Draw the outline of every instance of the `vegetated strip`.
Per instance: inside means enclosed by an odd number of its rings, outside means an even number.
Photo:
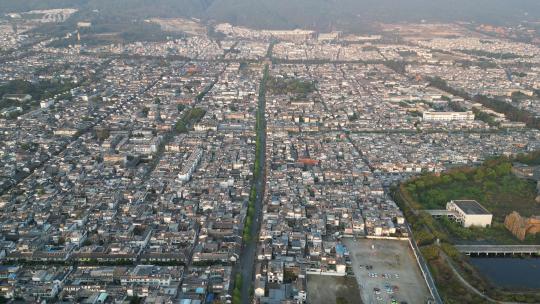
[[[255,128],[256,134],[256,143],[255,160],[253,168],[253,179],[248,203],[248,207],[242,235],[243,247],[243,253],[242,258],[247,259],[252,258],[256,249],[252,246],[256,246],[255,242],[257,238],[256,233],[258,230],[256,218],[261,215],[257,213],[257,203],[262,203],[262,197],[258,197],[258,191],[264,193],[264,151],[265,121],[265,109],[264,105],[266,96],[267,84],[269,77],[269,66],[266,65],[259,90],[258,103],[258,107],[256,115],[256,124]],[[247,272],[242,280],[241,272],[236,272],[234,285],[232,302],[233,304],[248,303],[250,295],[246,290],[251,290],[251,277],[247,277]],[[247,265],[242,266],[253,269],[254,265]],[[252,275],[252,270],[248,272]]]

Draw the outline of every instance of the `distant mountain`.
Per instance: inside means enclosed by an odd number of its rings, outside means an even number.
[[[473,21],[491,23],[503,23],[520,21],[524,19],[535,20],[540,20],[540,0],[534,0],[215,0],[205,13],[208,18],[230,21],[241,24],[259,27],[281,27],[285,28],[298,27],[321,27],[366,24],[374,22],[433,21]]]
[[[204,12],[211,4],[213,0],[88,0],[84,8],[97,9],[103,14],[108,15],[120,15],[129,18],[145,18],[158,16],[161,17],[194,17],[199,18],[204,16]]]
[[[101,18],[109,18],[129,20],[153,17],[192,17],[260,28],[275,28],[284,29],[289,28],[340,29],[355,30],[374,22],[433,21],[471,21],[500,24],[518,22],[524,20],[540,21],[540,0],[534,0],[23,0],[0,0],[0,13],[51,7],[77,7],[85,11],[97,9]]]
[[[90,0],[0,0],[0,13],[3,14],[11,12],[17,12],[33,10],[42,9],[56,8],[73,7],[79,7],[83,5]]]

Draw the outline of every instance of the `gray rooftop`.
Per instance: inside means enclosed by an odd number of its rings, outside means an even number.
[[[454,200],[453,202],[462,210],[467,214],[475,215],[488,214],[492,214],[475,200]]]

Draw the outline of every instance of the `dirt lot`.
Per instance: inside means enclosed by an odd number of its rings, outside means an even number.
[[[361,304],[360,298],[360,294],[356,280],[351,277],[339,277],[315,275],[308,275],[307,282],[307,302],[311,304],[335,304],[338,297],[342,297],[350,304]]]
[[[391,303],[393,298],[399,303],[420,304],[425,303],[430,296],[429,291],[420,271],[413,254],[406,241],[389,240],[353,239],[347,239],[343,241],[349,250],[353,269],[360,288],[361,295],[363,302],[367,304],[384,303]]]

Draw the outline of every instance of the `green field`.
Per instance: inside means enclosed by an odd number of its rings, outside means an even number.
[[[462,199],[472,199],[476,200],[493,213],[496,218],[503,219],[508,214],[515,210],[526,216],[540,214],[540,204],[535,202],[536,193],[536,183],[520,179],[511,174],[505,174],[501,176],[486,177],[482,177],[477,181],[478,172],[474,178],[469,178],[462,180],[453,180],[449,182],[419,189],[415,189],[416,183],[410,184],[407,188],[417,200],[422,205],[423,209],[444,209],[447,202],[451,200]],[[423,181],[418,181],[419,185]]]
[[[445,234],[454,242],[464,242],[479,241],[492,243],[517,244],[521,242],[507,231],[504,225],[504,219],[509,213],[516,211],[525,216],[540,215],[540,204],[535,201],[537,193],[535,182],[518,178],[511,173],[511,160],[504,158],[498,158],[487,161],[481,166],[477,168],[465,168],[455,169],[439,175],[431,174],[425,175],[408,182],[401,188],[405,195],[410,196],[414,208],[418,210],[433,209],[444,209],[447,202],[451,200],[472,199],[479,202],[494,215],[492,226],[487,228],[464,228],[446,218],[436,221],[436,228]],[[540,237],[529,236],[523,243],[532,244],[540,244]]]

